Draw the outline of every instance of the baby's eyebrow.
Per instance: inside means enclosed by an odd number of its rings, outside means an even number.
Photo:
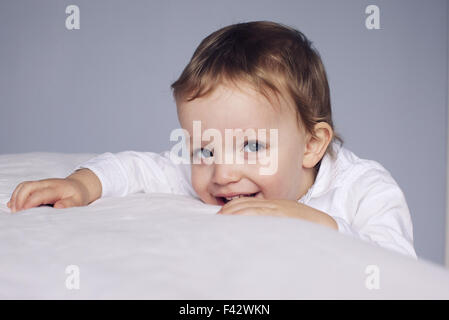
[[[270,140],[270,132],[271,128],[267,128],[263,127],[263,128],[248,127],[246,128],[235,128],[223,129],[226,130],[235,130],[231,136],[233,137],[233,142],[240,138],[244,138],[246,140],[259,140],[261,141]],[[207,144],[214,142],[214,138],[212,137],[208,140],[203,140],[204,130],[201,135],[200,146],[202,147]],[[191,149],[193,146],[193,142],[194,138],[193,135],[189,133],[189,139]],[[221,138],[223,142],[226,138],[226,133],[219,130]],[[259,137],[259,130],[264,130],[266,133]],[[252,130],[255,135],[249,134],[244,133],[248,130]]]

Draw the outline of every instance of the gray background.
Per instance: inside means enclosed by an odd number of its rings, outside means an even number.
[[[360,157],[378,161],[390,171],[406,195],[414,224],[415,248],[420,257],[442,264],[444,260],[445,224],[448,31],[447,1],[362,1],[358,0],[297,1],[93,1],[89,0],[53,1],[0,1],[0,154],[40,151],[76,153],[134,150],[159,152],[170,148],[169,133],[179,126],[169,86],[179,75],[198,44],[205,36],[219,28],[232,23],[255,20],[270,20],[290,25],[303,31],[314,43],[321,55],[329,76],[336,129],[345,138],[345,146]],[[65,27],[65,7],[71,4],[79,5],[81,13],[81,29],[69,31]],[[380,6],[381,30],[366,30],[365,25],[365,6],[372,4]]]

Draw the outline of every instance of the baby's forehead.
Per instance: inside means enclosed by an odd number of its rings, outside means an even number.
[[[191,105],[186,107],[180,114],[180,124],[188,130],[192,130],[193,122],[200,123],[202,130],[213,129],[217,129],[223,131],[226,129],[239,129],[243,130],[250,129],[264,129],[277,128],[290,119],[287,117],[283,117],[280,112],[274,109],[270,106],[262,105],[251,105],[247,104],[243,105],[237,104],[227,106],[211,104],[207,106]]]
[[[177,101],[178,115],[181,121],[184,120],[200,119],[206,122],[212,122],[216,121],[223,122],[227,122],[236,126],[241,127],[251,123],[260,123],[267,124],[273,122],[284,121],[292,116],[295,111],[287,99],[280,95],[271,91],[263,91],[257,90],[248,85],[243,84],[239,85],[221,85],[205,94],[190,101],[185,100]]]

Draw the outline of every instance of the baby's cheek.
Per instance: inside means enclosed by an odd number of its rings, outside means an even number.
[[[283,180],[279,175],[278,171],[276,174],[270,175],[260,175],[257,183],[263,190],[263,192],[267,198],[276,199],[274,198],[279,198],[281,197],[283,193],[283,189],[285,188]]]
[[[193,165],[192,167],[191,174],[192,187],[200,198],[201,198],[204,202],[207,197],[208,193],[207,189],[209,181],[208,177],[207,172],[203,172],[206,170],[201,170],[201,168],[197,166]]]
[[[263,180],[262,185],[264,185],[266,189],[266,193],[270,198],[281,199],[289,199],[293,197],[296,192],[295,188],[295,183],[291,180],[295,180],[295,175],[288,171],[280,169],[274,175],[264,176]]]
[[[197,170],[193,165],[192,167],[191,174],[191,178],[192,186],[197,193],[199,194],[199,192],[201,189],[201,176],[199,170]]]

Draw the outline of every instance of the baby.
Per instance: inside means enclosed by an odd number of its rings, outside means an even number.
[[[178,80],[172,84],[179,120],[185,136],[188,164],[180,161],[173,152],[156,153],[126,151],[115,154],[104,153],[78,166],[71,175],[65,178],[23,182],[16,187],[7,205],[14,212],[45,204],[53,204],[55,209],[87,205],[101,197],[122,196],[138,192],[164,192],[197,197],[205,203],[220,206],[219,214],[257,215],[279,216],[303,219],[329,227],[343,233],[416,258],[413,243],[412,223],[404,194],[386,169],[377,162],[359,158],[343,146],[343,140],[335,133],[332,119],[329,88],[326,73],[319,55],[305,36],[297,30],[273,22],[259,21],[231,25],[214,32],[202,41]],[[262,171],[268,163],[275,170]],[[247,134],[264,130],[270,134]]]

